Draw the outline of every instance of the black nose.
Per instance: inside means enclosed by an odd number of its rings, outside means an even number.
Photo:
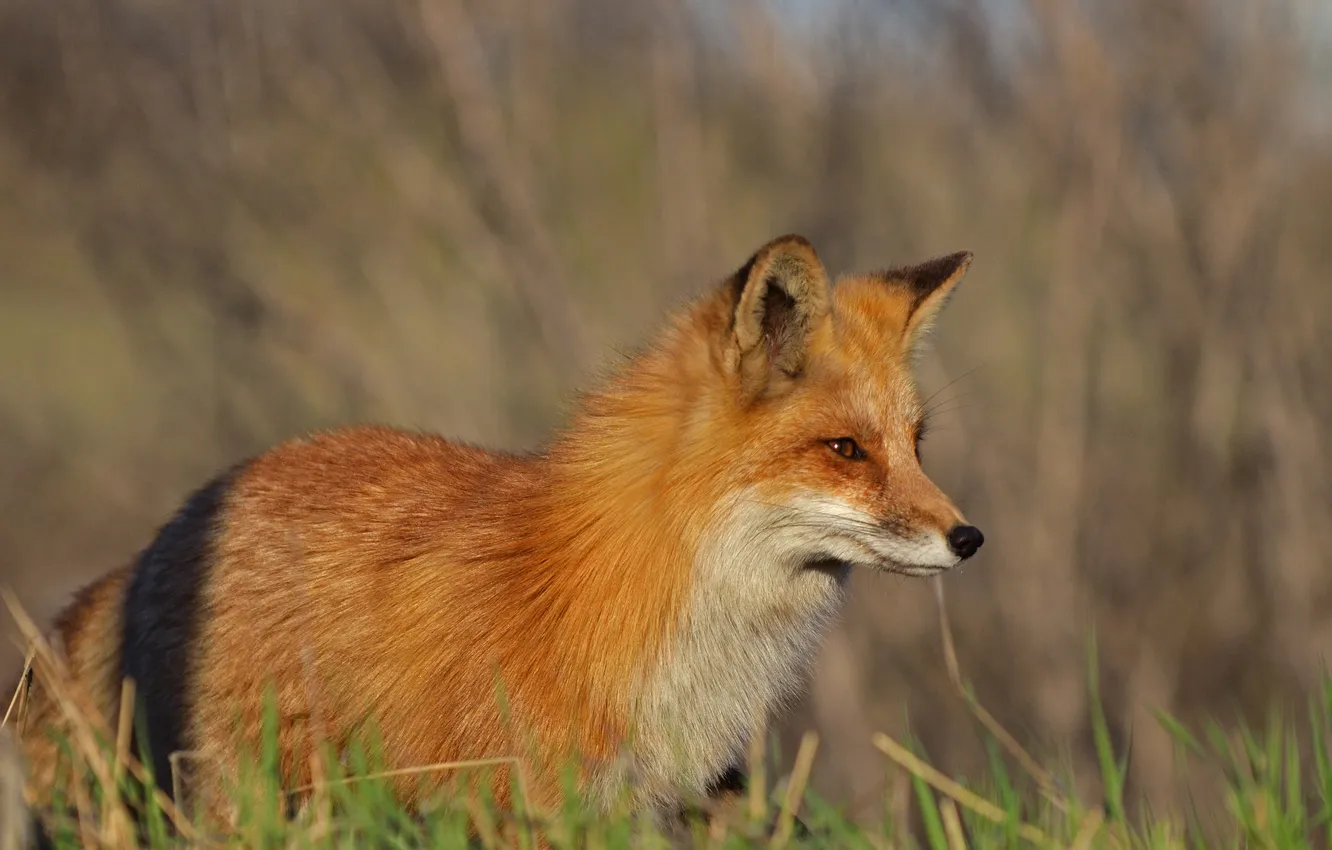
[[[977,527],[969,525],[959,525],[951,529],[947,535],[947,542],[952,551],[963,559],[970,558],[983,545],[984,537],[982,533]]]

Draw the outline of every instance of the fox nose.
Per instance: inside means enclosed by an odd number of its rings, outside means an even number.
[[[984,542],[984,537],[982,533],[977,527],[969,525],[960,525],[952,528],[946,536],[949,547],[952,551],[963,559],[967,559],[974,555]]]

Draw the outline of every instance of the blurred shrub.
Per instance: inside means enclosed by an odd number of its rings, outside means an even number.
[[[1332,638],[1328,457],[1332,370],[1331,146],[1318,110],[1329,90],[1312,61],[1330,37],[1303,5],[1192,0],[718,4],[424,0],[249,0],[172,4],[146,0],[0,0],[0,552],[0,578],[47,614],[80,582],[133,554],[184,493],[216,467],[302,430],[371,418],[505,447],[535,446],[559,419],[569,393],[642,340],[664,309],[722,277],[771,235],[795,229],[811,237],[833,269],[901,263],[966,247],[978,256],[922,374],[936,416],[925,464],[988,535],[983,558],[946,581],[961,660],[983,703],[1037,747],[1064,748],[1081,781],[1096,783],[1082,667],[1088,628],[1097,629],[1113,732],[1134,738],[1129,788],[1170,804],[1169,744],[1150,711],[1249,716],[1309,685]],[[874,813],[885,776],[868,734],[910,721],[933,755],[959,771],[984,763],[971,722],[945,679],[926,585],[862,575],[847,623],[831,638],[812,696],[791,725],[815,724],[825,739],[815,777],[825,792]]]

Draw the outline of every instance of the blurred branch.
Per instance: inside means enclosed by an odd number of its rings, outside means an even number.
[[[1029,534],[1033,567],[1041,572],[1041,583],[1026,586],[1026,594],[1039,593],[1052,615],[1025,622],[1030,645],[1052,647],[1048,672],[1038,692],[1036,709],[1056,740],[1071,736],[1085,721],[1085,697],[1076,642],[1084,599],[1080,585],[1080,542],[1087,518],[1088,448],[1092,426],[1089,415],[1092,382],[1091,363],[1099,294],[1084,285],[1084,272],[1099,259],[1120,176],[1122,135],[1119,130],[1122,111],[1107,62],[1086,21],[1071,5],[1041,2],[1037,12],[1042,31],[1065,74],[1052,80],[1040,103],[1049,110],[1078,117],[1067,125],[1058,145],[1067,158],[1057,204],[1056,240],[1041,322],[1040,399],[1036,414],[1036,463]],[[1029,610],[1035,600],[1029,597],[1012,610]]]
[[[942,17],[945,36],[951,49],[952,67],[961,74],[963,90],[969,93],[979,105],[984,116],[990,120],[1001,120],[1011,114],[1013,107],[1013,92],[1010,86],[1011,76],[996,57],[993,41],[984,10],[978,0],[952,0],[939,4],[937,14]]]
[[[535,309],[539,329],[549,351],[577,372],[589,361],[583,334],[572,309],[573,300],[562,266],[532,190],[536,183],[505,133],[497,95],[489,77],[481,44],[463,0],[419,0],[422,18],[453,100],[465,148],[501,209],[504,225],[517,253],[513,283],[524,301]]]
[[[650,41],[653,101],[657,143],[658,182],[663,232],[660,251],[676,287],[691,287],[708,278],[716,256],[711,237],[713,230],[706,199],[707,168],[703,155],[703,133],[695,91],[696,81],[691,70],[694,64],[683,9],[673,0],[652,3],[654,26]]]
[[[497,4],[505,27],[512,33],[515,44],[510,61],[511,78],[507,89],[512,105],[514,136],[524,139],[550,139],[556,137],[559,127],[552,90],[556,84],[563,64],[569,60],[563,55],[563,31],[569,11],[564,0],[545,0],[539,3],[531,3],[526,0],[505,0]],[[532,150],[533,160],[539,159],[539,150]]]

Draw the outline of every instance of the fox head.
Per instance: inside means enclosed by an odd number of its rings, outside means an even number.
[[[740,482],[766,542],[790,560],[808,566],[851,565],[923,577],[952,567],[977,552],[984,537],[922,470],[919,451],[925,414],[910,368],[925,334],[968,268],[972,256],[964,251],[915,265],[830,280],[814,248],[805,238],[791,234],[764,245],[708,299],[710,352],[713,399],[728,422],[735,468],[742,469]]]

